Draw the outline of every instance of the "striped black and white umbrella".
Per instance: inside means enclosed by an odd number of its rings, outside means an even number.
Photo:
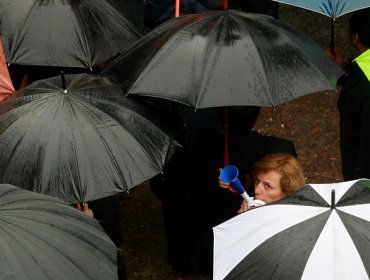
[[[370,180],[366,179],[330,184],[316,184],[308,185],[299,191],[280,201],[248,211],[215,227],[214,232],[214,279],[365,279],[369,279],[370,269]]]

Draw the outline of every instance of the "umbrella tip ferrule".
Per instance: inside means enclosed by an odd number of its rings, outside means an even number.
[[[67,89],[63,89],[62,92],[63,94],[67,94],[68,92],[68,90]]]
[[[331,194],[331,209],[335,209],[335,191],[336,190],[332,189]]]

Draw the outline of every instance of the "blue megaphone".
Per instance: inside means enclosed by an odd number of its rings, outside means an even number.
[[[223,182],[230,183],[240,194],[243,198],[248,204],[248,207],[265,205],[263,204],[265,203],[259,200],[254,200],[253,198],[249,197],[241,183],[238,177],[239,172],[236,166],[232,165],[226,165],[222,170],[220,174],[220,177]]]

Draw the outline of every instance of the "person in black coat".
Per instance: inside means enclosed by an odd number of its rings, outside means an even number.
[[[244,11],[242,12],[257,13],[264,14],[272,16],[275,18],[278,18],[279,12],[279,8],[278,3],[270,0],[230,0],[229,3],[231,8],[234,9]]]
[[[370,178],[370,86],[370,82],[363,72],[354,61],[346,69],[348,76],[343,77],[339,82],[342,86],[338,102],[338,108],[340,116],[340,144],[342,164],[342,172],[344,181],[362,178]],[[361,54],[369,50],[370,44],[370,8],[359,10],[353,13],[349,19],[350,33],[350,38],[353,45]],[[339,65],[343,66],[343,57],[337,49],[335,58]]]
[[[240,196],[228,192],[218,187],[219,168],[223,168],[224,148],[224,116],[225,108],[213,108],[196,110],[179,105],[176,113],[180,120],[184,123],[181,142],[182,148],[178,149],[165,168],[164,173],[150,180],[151,187],[155,195],[162,201],[162,205],[167,239],[167,249],[169,264],[175,269],[184,273],[198,272],[209,276],[212,274],[213,242],[212,227],[234,216],[240,207],[242,200]],[[260,134],[252,130],[260,112],[260,107],[245,106],[241,107],[228,107],[229,148],[230,164],[237,165],[240,172],[240,180],[252,196],[253,190],[250,178],[254,163],[270,153],[285,153],[296,156],[294,144],[288,140]]]
[[[197,220],[196,227],[196,237],[194,253],[194,257],[199,267],[199,271],[210,276],[212,275],[213,263],[213,235],[212,228],[217,225],[235,216],[243,200],[239,194],[231,193],[218,186],[219,169],[223,168],[224,150],[224,134],[211,138],[209,131],[203,131],[202,135],[198,135],[194,151],[197,156],[197,164],[192,168],[198,170],[191,183],[199,204],[195,218]],[[250,196],[254,196],[254,190],[251,175],[255,163],[268,154],[275,153],[283,153],[298,157],[293,142],[289,140],[261,134],[252,129],[258,117],[260,111],[260,107],[246,106],[227,107],[228,121],[229,164],[237,166],[239,173],[239,178],[242,184]],[[220,108],[220,115],[223,116],[225,108]]]

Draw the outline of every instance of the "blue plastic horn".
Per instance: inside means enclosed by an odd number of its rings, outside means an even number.
[[[239,179],[238,178],[238,172],[239,174],[237,167],[233,165],[226,165],[222,170],[220,174],[220,177],[223,182],[230,183],[234,188],[238,190],[241,195],[245,191]]]
[[[243,198],[248,204],[248,208],[264,205],[265,204],[263,201],[259,200],[254,200],[253,198],[249,197],[241,183],[239,179],[238,178],[238,172],[239,174],[237,167],[233,165],[226,165],[222,170],[220,174],[220,177],[223,182],[230,183],[240,194]]]
[[[229,183],[238,191],[245,201],[247,201],[250,205],[253,200],[249,197],[241,183],[238,177],[239,172],[236,166],[232,165],[226,165],[222,170],[220,174],[220,177],[223,182]]]

